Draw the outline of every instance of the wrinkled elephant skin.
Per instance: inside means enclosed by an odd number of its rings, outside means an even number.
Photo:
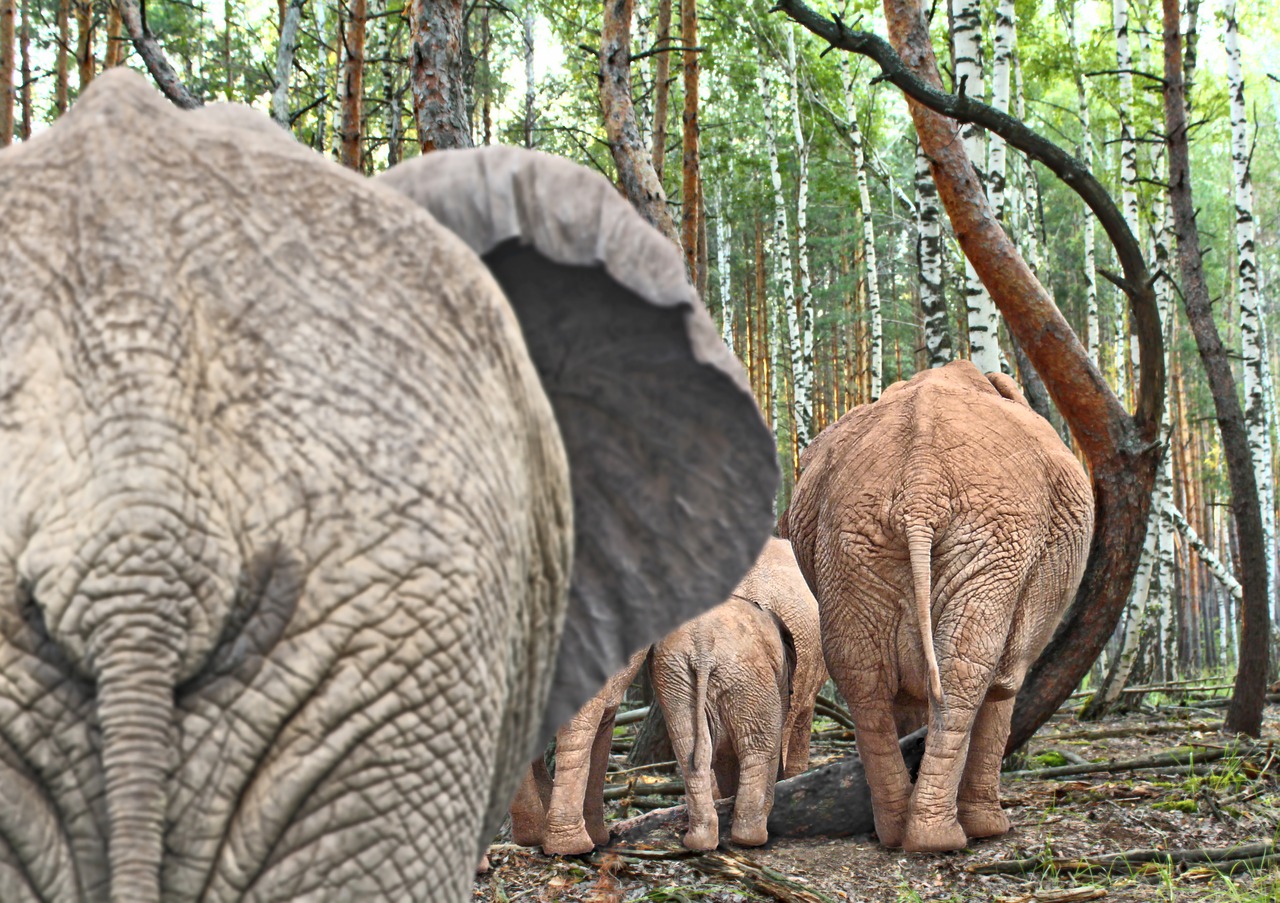
[[[725,603],[678,629],[655,645],[650,658],[652,684],[667,723],[674,753],[683,775],[689,816],[684,845],[693,850],[716,848],[720,834],[715,799],[736,794],[730,838],[739,845],[756,846],[768,841],[767,820],[773,804],[775,780],[806,768],[815,697],[826,676],[818,659],[818,605],[799,572],[788,542],[772,538],[755,564]]]
[[[1092,531],[1093,507],[1090,484],[1083,470],[1046,421],[1031,410],[1012,381],[1001,373],[985,376],[967,362],[957,362],[891,386],[877,402],[856,408],[821,433],[805,452],[791,507],[783,520],[800,566],[819,600],[826,665],[849,704],[875,810],[876,829],[882,844],[923,852],[962,848],[968,837],[997,836],[1010,828],[999,802],[999,772],[1014,700],[1028,668],[1044,646],[1081,580]],[[911,710],[926,701],[929,714],[926,752],[914,788],[898,747],[898,730],[911,724]]]
[[[535,750],[638,649],[722,599],[748,569],[768,533],[776,474],[773,443],[741,375],[685,280],[679,254],[636,217],[605,180],[555,158],[505,148],[440,154],[376,181],[339,169],[245,107],[174,110],[134,72],[106,72],[55,127],[0,154],[0,570],[0,901],[432,900],[467,900],[473,871]]]

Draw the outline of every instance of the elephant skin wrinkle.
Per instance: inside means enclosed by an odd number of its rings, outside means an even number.
[[[920,852],[959,849],[972,837],[1000,835],[1010,828],[999,802],[999,771],[1016,693],[1080,583],[1092,534],[1093,500],[1088,476],[1046,420],[1033,412],[1012,381],[1001,373],[984,375],[967,361],[957,361],[890,386],[876,403],[856,407],[822,432],[804,452],[790,508],[779,521],[791,538],[798,562],[820,605],[825,661],[850,709],[875,809],[876,832],[884,845]],[[918,780],[912,783],[896,741],[899,729],[917,719],[922,707],[928,710],[929,737]]]
[[[467,176],[407,197],[395,178],[370,180],[334,165],[247,107],[172,108],[135,72],[105,71],[52,129],[0,152],[0,318],[0,901],[61,903],[347,899],[461,902],[534,750],[638,650],[725,598],[767,538],[777,474],[773,440],[736,361],[706,344],[716,329],[684,281],[682,261],[627,206],[610,208],[610,243],[601,243],[598,199],[613,191],[602,177],[541,153],[458,155]],[[479,253],[423,206],[424,197],[458,210],[461,197],[502,210],[538,198],[538,185],[564,193],[558,203],[524,208],[513,242],[567,249],[556,265],[501,284]],[[530,352],[553,347],[559,294],[575,299],[572,370],[621,387],[574,399],[572,383],[542,383],[557,365]],[[626,313],[617,323],[588,307]]]

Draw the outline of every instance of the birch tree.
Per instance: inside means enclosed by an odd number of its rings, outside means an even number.
[[[981,48],[982,24],[980,0],[950,0],[953,23],[952,35],[955,49],[954,68],[958,92],[983,100],[985,92]],[[983,372],[999,371],[1000,367],[1000,353],[998,341],[999,312],[972,264],[966,257],[965,266],[965,293],[968,322],[970,359]],[[987,176],[982,170],[982,163],[986,158],[984,132],[978,125],[970,123],[962,126],[961,133],[965,148],[980,184],[985,185]]]
[[[920,302],[924,319],[923,330],[929,367],[943,366],[953,359],[951,331],[943,282],[940,213],[936,186],[930,173],[928,161],[917,140],[915,158],[915,207],[916,215]]]
[[[535,112],[536,98],[535,65],[535,18],[532,4],[528,4],[522,19],[523,53],[524,59],[525,89],[523,124],[524,147],[534,148],[534,133],[536,118]]]
[[[878,399],[882,391],[883,369],[883,330],[881,300],[878,283],[878,269],[875,245],[875,235],[862,135],[858,124],[856,106],[854,100],[854,76],[847,55],[843,60],[846,83],[845,95],[849,137],[852,146],[863,231],[863,241],[870,334],[870,402]],[[933,210],[933,225],[935,229],[933,253],[938,254],[937,221],[936,203]],[[921,264],[922,302],[924,307],[924,268]],[[935,270],[930,273],[940,283],[940,272]],[[936,307],[937,301],[930,297],[929,305]],[[940,285],[935,288],[940,294]],[[943,317],[945,327],[945,306]]]
[[[1119,83],[1118,110],[1120,137],[1121,208],[1130,229],[1136,236],[1139,232],[1139,215],[1137,185],[1137,149],[1133,128],[1133,66],[1129,40],[1129,19],[1128,0],[1113,0],[1113,26]],[[1128,356],[1126,336],[1126,317],[1118,316],[1115,320],[1115,365],[1117,390],[1124,394],[1128,385],[1127,370]]]
[[[717,188],[715,202],[716,239],[717,249],[717,268],[719,283],[723,340],[730,351],[735,351],[734,334],[734,314],[730,256],[730,246],[732,239],[732,230],[728,210],[723,201],[721,190]],[[733,184],[732,170],[727,183]]]
[[[290,82],[298,40],[303,0],[290,0],[285,12],[276,55],[275,82],[271,100],[271,118],[282,127],[289,130],[291,123],[288,100]],[[323,0],[318,0],[322,6]]]
[[[797,261],[797,275],[799,292],[796,334],[792,337],[799,340],[792,347],[792,368],[795,398],[793,411],[799,450],[805,448],[811,437],[814,421],[813,391],[814,379],[813,334],[813,300],[808,249],[808,233],[809,149],[801,117],[798,67],[793,26],[789,22],[786,28],[786,61],[790,86],[792,125],[797,154],[798,184],[796,223]]]
[[[1225,41],[1227,53],[1234,185],[1235,226],[1241,347],[1245,404],[1244,413],[1250,451],[1253,459],[1262,518],[1263,539],[1266,550],[1268,599],[1273,620],[1280,623],[1280,607],[1275,590],[1275,563],[1272,551],[1275,547],[1274,483],[1272,472],[1272,449],[1266,414],[1266,381],[1262,366],[1267,357],[1262,328],[1266,305],[1259,289],[1249,139],[1235,0],[1225,0]]]
[[[1004,114],[1009,111],[1014,49],[1016,40],[1014,1],[1010,0],[998,0],[996,5],[992,83],[992,106]],[[998,134],[992,133],[988,137],[987,193],[997,219],[1004,221],[1008,219],[1006,208],[1006,143]]]
[[[652,135],[652,168],[659,183],[663,182],[667,134],[670,75],[670,52],[666,49],[670,43],[670,34],[673,0],[659,0],[657,25],[654,45],[656,52],[654,56],[654,111]]]
[[[776,430],[781,430],[785,404],[782,375],[784,351],[793,364],[799,346],[798,323],[794,302],[795,296],[794,275],[788,243],[788,222],[786,202],[783,192],[773,113],[773,97],[768,62],[762,53],[759,61],[758,86],[762,101],[765,138],[774,197],[774,226],[768,235],[767,251],[774,264],[774,271],[780,273],[782,286],[781,297],[782,320],[785,324],[785,335],[779,335],[773,346],[774,350],[772,369],[774,375],[773,422]]]
[[[1086,170],[1093,171],[1096,155],[1093,139],[1090,102],[1079,49],[1077,15],[1070,2],[1059,2],[1059,11],[1066,24],[1072,71],[1076,89],[1078,115],[1081,123],[1082,133],[1078,154]],[[1092,214],[1085,205],[1083,211],[1083,245],[1084,257],[1083,270],[1085,285],[1085,340],[1090,358],[1095,366],[1099,366],[1100,324],[1098,302],[1095,223]]]

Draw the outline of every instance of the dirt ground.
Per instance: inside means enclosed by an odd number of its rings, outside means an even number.
[[[839,838],[775,839],[761,849],[727,847],[700,857],[684,852],[674,831],[655,832],[642,844],[619,845],[585,857],[547,858],[538,851],[501,842],[490,848],[491,871],[474,882],[475,901],[757,901],[905,903],[912,901],[992,901],[996,903],[1069,903],[1095,899],[1127,903],[1162,901],[1226,901],[1233,903],[1280,903],[1280,867],[1255,863],[1231,873],[1191,863],[1079,872],[1049,861],[1137,850],[1218,849],[1276,840],[1280,818],[1280,705],[1268,705],[1262,746],[1243,758],[1229,757],[1201,768],[1203,775],[1167,767],[1063,777],[1005,776],[1001,795],[1015,829],[1003,838],[974,842],[963,851],[945,855],[913,854],[881,848],[873,835]],[[1170,708],[1085,725],[1061,716],[1045,726],[1029,746],[1027,770],[1081,761],[1112,763],[1149,756],[1185,745],[1208,754],[1236,739],[1220,733],[1222,708]],[[829,729],[814,734],[813,753],[815,766],[850,751],[844,733]],[[1033,868],[1021,874],[981,874],[973,870],[982,864],[1040,858]],[[613,818],[637,814],[636,800],[623,800],[610,811]]]

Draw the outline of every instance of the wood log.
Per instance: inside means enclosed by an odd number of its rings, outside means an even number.
[[[1278,856],[1274,842],[1264,842],[1217,849],[1203,848],[1165,850],[1131,850],[1113,854],[1081,858],[1053,858],[1039,857],[992,862],[966,866],[966,871],[976,874],[1020,874],[1050,868],[1061,871],[1085,871],[1123,869],[1133,870],[1150,863],[1175,864],[1219,864],[1262,859],[1274,859]]]
[[[1180,767],[1208,764],[1228,756],[1246,756],[1266,746],[1246,744],[1225,747],[1191,748],[1183,750],[1175,750],[1151,756],[1119,761],[1054,767],[1041,769],[1007,772],[1001,777],[1023,779],[1036,779],[1065,777],[1106,772],[1119,772],[1171,766]]]
[[[855,753],[776,784],[773,809],[768,822],[769,835],[776,837],[844,836],[874,832],[874,824],[870,795],[861,761]],[[613,843],[632,842],[663,827],[683,828],[687,815],[686,807],[682,805],[651,812],[613,824]],[[899,741],[906,763],[914,778],[924,752],[925,730],[921,729]],[[716,802],[723,838],[728,839],[734,799],[730,798]]]

